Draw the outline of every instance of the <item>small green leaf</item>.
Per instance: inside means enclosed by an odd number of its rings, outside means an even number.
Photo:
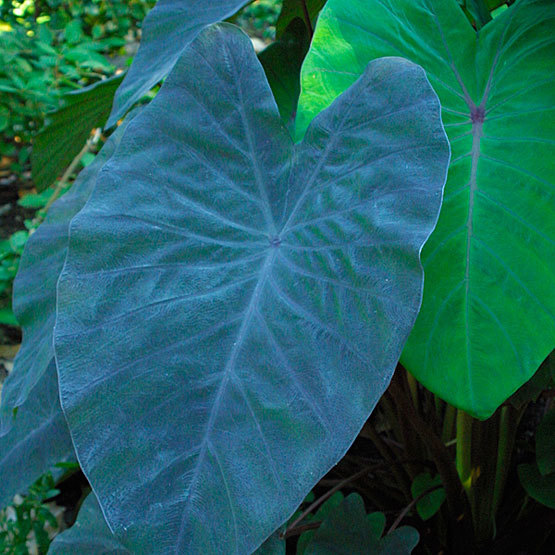
[[[96,156],[92,153],[88,152],[82,156],[80,161],[83,166],[83,167],[87,167],[89,165],[94,161],[95,157]]]
[[[340,492],[335,492],[329,499],[325,501],[315,513],[307,516],[302,522],[324,521],[343,501],[345,496]],[[314,536],[315,530],[308,530],[299,536],[297,544],[297,555],[304,555],[306,549]]]
[[[38,27],[38,31],[37,36],[38,40],[43,45],[51,48],[50,44],[52,44],[54,39],[54,35],[50,29],[46,24],[40,24]]]
[[[0,309],[0,324],[12,326],[18,326],[19,324],[11,308],[4,307]]]
[[[65,28],[65,38],[68,44],[78,44],[83,36],[83,32],[80,19],[74,19],[67,24]]]
[[[47,189],[41,193],[35,194],[29,194],[24,196],[18,200],[18,205],[27,208],[39,209],[44,207],[53,193],[53,189]]]
[[[419,541],[419,533],[413,528],[404,526],[383,537],[382,536],[386,521],[384,513],[374,513],[366,515],[362,498],[357,494],[353,493],[334,509],[315,532],[311,541],[306,550],[304,555],[406,555],[410,554]]]
[[[431,492],[420,499],[416,504],[417,511],[422,520],[427,520],[434,516],[439,510],[446,497],[445,490],[441,488]],[[428,473],[421,473],[415,477],[411,486],[412,499],[416,499],[426,491],[435,486],[441,485],[442,481],[439,475],[433,477]]]
[[[13,251],[20,254],[28,239],[29,235],[28,231],[20,230],[11,235],[9,239],[10,245]]]
[[[10,120],[10,112],[8,108],[0,105],[0,132],[4,131],[8,127]]]
[[[76,462],[58,462],[60,463],[56,463],[55,467],[60,468],[67,470],[77,470],[80,468],[78,463]]]

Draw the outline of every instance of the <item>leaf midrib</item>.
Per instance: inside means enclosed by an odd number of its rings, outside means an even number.
[[[259,277],[244,314],[236,339],[223,371],[223,375],[214,399],[202,441],[198,459],[189,487],[176,542],[176,553],[180,553],[180,548],[184,539],[183,535],[186,529],[185,524],[188,517],[188,511],[194,490],[198,481],[203,463],[210,445],[210,438],[212,430],[219,412],[222,398],[228,384],[234,373],[237,358],[249,331],[250,325],[257,310],[261,294],[270,275],[277,252],[276,248],[269,247],[268,253],[261,268]]]

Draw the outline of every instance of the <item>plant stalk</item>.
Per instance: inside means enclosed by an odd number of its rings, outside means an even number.
[[[472,473],[472,459],[471,455],[472,439],[472,417],[465,412],[459,409],[457,413],[456,428],[457,426],[456,441],[456,467],[462,484],[467,494],[471,490],[473,478]]]
[[[407,419],[415,431],[421,438],[428,448],[435,463],[445,489],[447,504],[451,515],[450,522],[456,548],[456,552],[466,555],[473,552],[474,534],[471,512],[467,497],[464,494],[456,467],[453,463],[450,453],[441,440],[421,417],[417,412],[414,406],[407,396],[402,386],[398,382],[395,375],[390,386],[402,412],[402,417]]]

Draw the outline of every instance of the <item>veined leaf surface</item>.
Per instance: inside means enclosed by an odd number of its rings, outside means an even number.
[[[185,51],[155,99],[135,117],[111,161],[104,167],[86,207],[71,222],[68,257],[59,282],[55,345],[62,402],[80,461],[113,531],[131,551],[197,553],[251,553],[292,513],[317,480],[344,455],[387,386],[419,307],[422,283],[419,252],[436,221],[450,152],[439,117],[439,103],[420,67],[396,58],[373,61],[358,82],[313,122],[304,141],[296,146],[284,127],[261,66],[246,35],[231,25],[210,27]]]
[[[476,33],[454,0],[329,0],[319,17],[316,33],[302,71],[302,90],[299,102],[298,131],[301,136],[309,121],[360,76],[369,60],[388,55],[405,57],[423,66],[442,103],[442,115],[452,148],[451,164],[439,222],[422,255],[426,275],[423,305],[402,357],[402,364],[428,388],[455,405],[482,419],[489,416],[509,395],[530,378],[555,345],[555,196],[553,71],[555,4],[548,0],[520,0]]]

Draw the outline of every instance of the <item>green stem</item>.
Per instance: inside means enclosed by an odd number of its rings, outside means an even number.
[[[455,548],[454,553],[468,554],[473,552],[474,534],[470,507],[462,489],[458,474],[449,452],[441,440],[420,416],[406,394],[403,388],[394,375],[390,388],[400,409],[402,418],[406,418],[428,448],[434,461],[446,492],[446,499],[450,514],[450,521],[451,531],[454,536],[453,541]]]
[[[471,455],[472,439],[472,417],[460,409],[457,412],[457,418],[456,425],[457,429],[456,438],[456,466],[459,477],[472,505],[471,495],[473,477],[472,474],[472,459]]]
[[[496,411],[489,419],[482,421],[473,421],[473,428],[472,445],[475,453],[479,453],[478,459],[474,462],[472,478],[472,493],[476,538],[477,542],[485,544],[494,537],[494,522],[492,508],[498,445],[500,411]]]
[[[440,398],[436,395],[433,395],[434,404],[436,413],[436,417],[440,420],[442,419],[442,416],[444,412],[444,409],[446,409],[446,403]]]

